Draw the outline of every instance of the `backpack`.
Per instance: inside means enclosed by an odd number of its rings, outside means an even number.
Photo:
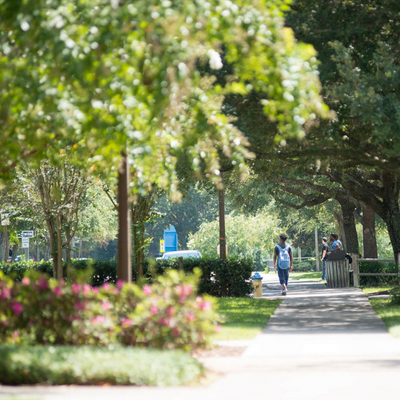
[[[279,245],[277,245],[277,246],[279,250],[278,267],[282,269],[287,269],[290,267],[290,263],[289,246],[286,245],[285,248],[283,248]]]

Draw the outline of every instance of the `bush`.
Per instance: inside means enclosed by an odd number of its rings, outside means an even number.
[[[218,258],[214,259],[183,259],[183,270],[190,274],[195,268],[199,268],[202,273],[199,284],[198,290],[200,294],[209,294],[216,297],[243,297],[252,293],[252,283],[250,279],[253,269],[253,265],[251,260],[245,259],[240,260],[230,259],[222,260]],[[168,270],[179,269],[178,260],[171,260],[167,261],[158,261],[155,267],[155,274],[161,274]],[[151,279],[151,268],[147,273],[148,278]]]
[[[213,310],[213,300],[200,297],[195,295],[199,272],[195,270],[195,275],[187,276],[182,272],[170,271],[156,280],[152,286],[146,285],[142,288],[135,284],[123,284],[120,280],[116,286],[106,283],[99,288],[77,282],[70,285],[52,279],[48,280],[41,273],[33,272],[26,275],[20,283],[0,276],[0,341],[10,343],[77,345],[107,345],[118,342],[129,345],[174,349],[179,348],[190,350],[208,345],[209,337],[215,332],[216,316]]]
[[[314,272],[315,270],[315,264],[311,262],[294,262],[293,265],[293,271],[296,272]]]
[[[87,385],[105,384],[120,385],[144,385],[161,386],[182,385],[190,383],[203,374],[203,368],[200,363],[188,354],[177,350],[169,351],[163,351],[151,349],[139,349],[115,347],[105,348],[52,346],[0,346],[0,384],[15,385],[49,384],[56,385],[74,384]]]
[[[248,259],[238,260],[231,259],[223,260],[216,258],[214,259],[183,259],[183,268],[185,272],[192,273],[194,268],[199,268],[202,272],[198,290],[199,294],[209,294],[218,297],[224,296],[235,297],[242,297],[252,293],[252,286],[250,279],[253,269],[253,265],[252,261]],[[106,282],[116,284],[116,260],[72,260],[72,268],[78,271],[84,271],[90,266],[93,270],[90,280],[91,286],[99,286]],[[4,263],[0,264],[0,271],[3,271],[5,275],[12,275],[16,281],[20,281],[26,271],[38,271],[42,272],[49,278],[53,276],[52,263],[48,262],[32,263],[21,262],[10,264]],[[169,260],[167,261],[160,261],[150,268],[148,260],[144,264],[144,273],[148,283],[151,283],[156,275],[163,274],[166,270],[179,269],[178,260]],[[133,279],[136,280],[136,272],[133,268]]]
[[[397,267],[395,262],[359,262],[359,273],[397,273]],[[389,276],[360,276],[360,286],[370,286],[386,284],[393,280],[393,277]]]

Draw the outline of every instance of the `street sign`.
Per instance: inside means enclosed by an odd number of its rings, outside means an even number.
[[[21,240],[22,242],[22,246],[20,247],[25,248],[29,248],[29,238],[24,238],[24,236]]]
[[[160,240],[160,253],[164,253],[165,251],[165,242],[164,240]]]
[[[22,238],[33,238],[34,236],[34,231],[32,230],[28,231],[28,230],[26,231],[22,231]]]
[[[10,220],[8,219],[2,219],[1,224],[2,226],[6,226],[10,225]]]

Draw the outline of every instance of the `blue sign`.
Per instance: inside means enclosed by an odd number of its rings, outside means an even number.
[[[173,251],[177,251],[178,249],[178,236],[175,228],[172,224],[169,229],[170,230],[164,230],[164,234],[163,236],[165,244],[165,252]]]

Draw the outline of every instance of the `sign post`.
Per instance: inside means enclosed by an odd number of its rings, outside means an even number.
[[[29,262],[29,237],[21,237],[22,245],[21,247],[25,249],[25,257],[27,262]]]
[[[164,253],[165,251],[165,242],[164,240],[160,240],[160,253]]]

